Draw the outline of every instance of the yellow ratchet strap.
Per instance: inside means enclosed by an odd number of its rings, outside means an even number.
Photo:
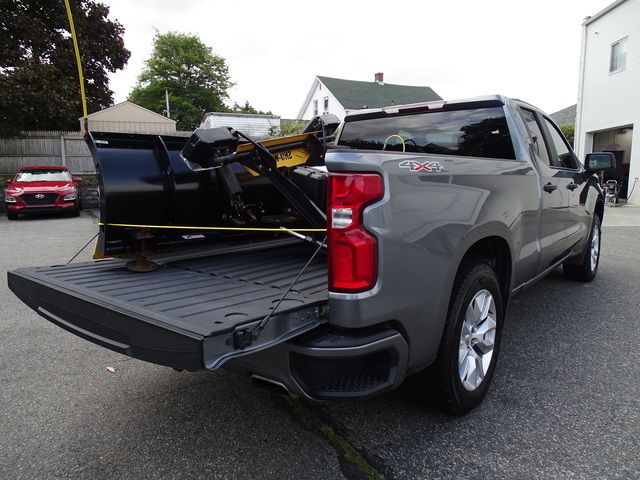
[[[85,93],[84,82],[81,60],[73,18],[69,2],[69,0],[64,0],[69,23],[70,29],[75,55],[78,72],[82,106],[83,110],[83,117],[85,120],[88,118],[86,97]]]
[[[98,222],[98,226],[101,226],[135,228],[158,229],[194,230],[205,230],[228,231],[244,231],[267,232],[325,232],[328,230],[321,228],[297,228],[291,229],[283,227],[279,228],[242,227],[230,227],[208,226],[177,226],[155,225],[124,224],[116,223],[106,223]]]

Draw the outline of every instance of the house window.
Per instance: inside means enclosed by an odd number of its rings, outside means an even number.
[[[314,116],[318,115],[318,100],[314,100],[313,103],[313,114]]]
[[[328,113],[329,105],[329,97],[327,96],[328,97],[324,97],[323,101],[324,107],[323,106],[324,114]]]
[[[627,48],[627,44],[628,36],[616,42],[611,45],[610,69],[610,73],[614,73],[620,71],[625,70],[626,66]]]

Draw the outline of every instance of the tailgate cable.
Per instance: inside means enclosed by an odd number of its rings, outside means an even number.
[[[76,252],[76,254],[71,257],[66,263],[67,265],[73,261],[92,241],[100,234],[98,233],[96,233],[80,250]]]
[[[309,259],[299,272],[293,281],[278,301],[274,308],[265,316],[259,324],[252,329],[245,329],[234,331],[233,336],[233,346],[237,349],[243,349],[250,346],[257,341],[259,336],[278,308],[285,299],[301,276],[306,270],[318,254],[326,244],[327,237],[325,236]]]

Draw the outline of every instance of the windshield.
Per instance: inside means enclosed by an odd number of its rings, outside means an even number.
[[[38,170],[34,170],[22,171],[17,174],[15,181],[18,182],[30,182],[53,181],[72,181],[69,172],[64,170],[44,169]]]
[[[382,150],[449,155],[484,157],[506,159],[516,159],[503,108],[497,107],[452,111],[429,112],[418,114],[385,117],[345,122],[338,144],[357,149]]]

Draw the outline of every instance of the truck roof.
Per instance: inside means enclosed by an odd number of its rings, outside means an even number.
[[[492,95],[480,96],[462,99],[445,100],[441,100],[400,105],[392,105],[380,108],[372,108],[349,112],[345,117],[345,121],[363,117],[368,118],[374,117],[381,113],[389,114],[402,113],[401,110],[407,112],[434,109],[441,109],[444,105],[451,106],[455,106],[457,110],[462,107],[471,106],[489,105],[493,104],[498,105],[504,105],[507,101],[507,97],[496,94]]]

